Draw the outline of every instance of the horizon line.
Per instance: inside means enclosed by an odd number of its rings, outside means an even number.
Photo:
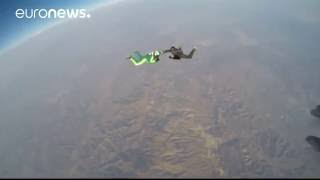
[[[48,24],[38,28],[29,33],[23,37],[17,39],[10,43],[5,47],[1,49],[0,50],[0,56],[9,52],[13,49],[17,48],[18,47],[22,44],[35,37],[53,28],[68,22],[69,21],[74,20],[72,19],[61,19],[63,20],[59,20],[52,22],[48,23]],[[128,1],[126,0],[111,0],[103,3],[99,3],[91,5],[89,5],[86,9],[89,11],[95,11],[102,8],[106,8],[124,1]]]

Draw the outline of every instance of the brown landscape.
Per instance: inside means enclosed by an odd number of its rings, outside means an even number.
[[[309,7],[320,4],[312,1],[305,4],[301,1],[292,1],[293,5],[287,5],[288,1],[243,1],[231,3],[227,1],[169,1],[130,1],[99,8],[94,11],[90,20],[80,21],[67,21],[46,30],[0,56],[0,177],[140,177],[144,178],[237,177],[319,177],[320,154],[312,150],[304,140],[307,135],[319,135],[320,122],[311,116],[308,111],[320,102],[319,39],[317,35],[320,29],[318,11],[310,11]],[[134,50],[145,52],[168,48],[173,45],[182,46],[187,53],[194,46],[199,47],[192,60],[173,61],[164,55],[157,64],[134,67],[125,57]]]

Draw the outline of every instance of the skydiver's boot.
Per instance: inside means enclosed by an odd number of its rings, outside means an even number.
[[[314,116],[320,118],[320,105],[319,105],[314,109],[309,112]]]

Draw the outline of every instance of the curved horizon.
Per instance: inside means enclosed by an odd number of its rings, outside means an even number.
[[[48,20],[44,22],[36,22],[36,21],[32,24],[31,24],[21,33],[17,33],[15,36],[12,32],[12,37],[7,37],[7,38],[2,45],[0,43],[0,55],[1,55],[7,52],[11,49],[15,48],[20,45],[32,38],[56,26],[66,22],[73,19],[62,19]],[[91,12],[96,10],[113,4],[124,0],[101,0],[86,5],[88,6],[82,6],[79,3],[76,7],[80,6],[82,7],[80,8],[84,8],[89,12]],[[69,8],[74,8],[72,7],[63,7],[64,9]]]

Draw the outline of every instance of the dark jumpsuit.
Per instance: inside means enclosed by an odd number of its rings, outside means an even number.
[[[178,48],[172,47],[168,50],[165,50],[164,53],[170,52],[173,56],[169,56],[169,58],[177,60],[180,60],[181,58],[190,59],[192,58],[194,53],[196,50],[194,47],[191,52],[188,54],[187,55],[185,54],[184,53],[181,48]]]

